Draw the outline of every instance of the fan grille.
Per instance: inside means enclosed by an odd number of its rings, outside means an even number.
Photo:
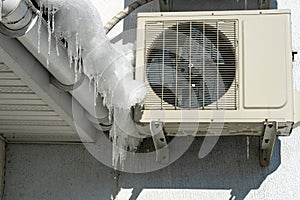
[[[186,109],[214,110],[216,109],[233,110],[237,109],[237,103],[238,99],[237,90],[237,53],[237,20],[206,20],[204,21],[173,21],[147,22],[145,28],[145,71],[145,79],[150,91],[145,101],[145,109],[158,110],[169,109],[167,110]]]

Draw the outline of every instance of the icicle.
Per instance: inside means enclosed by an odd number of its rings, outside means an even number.
[[[55,13],[53,5],[51,10],[52,22],[51,20],[52,24],[52,31],[50,32],[54,33],[55,29],[55,14],[54,16]]]
[[[68,49],[69,65],[71,69],[72,68],[73,60],[73,58],[72,53],[70,49]]]
[[[76,69],[75,74],[75,82],[79,81],[78,80],[78,71]]]
[[[0,22],[2,19],[2,14],[3,4],[3,0],[0,0]]]
[[[92,82],[92,78],[89,76],[88,75],[89,81],[89,92],[91,92]]]
[[[52,32],[51,27],[51,19],[50,21],[51,13],[51,7],[48,7],[48,14],[47,12],[48,16],[48,20],[47,24],[48,32],[48,55],[50,55],[51,51],[51,30]]]
[[[112,165],[115,169],[115,170],[117,169],[118,159],[119,155],[118,157],[118,152],[117,147],[118,149],[117,142],[117,135],[116,126],[114,123],[112,131],[114,132],[111,134],[112,144],[113,142],[112,149]]]
[[[74,64],[74,68],[76,74],[78,71],[78,59],[76,55],[75,57]]]
[[[79,33],[76,33],[75,40],[75,45],[76,43],[75,47],[76,51],[75,49],[75,63],[76,65],[74,66],[78,67],[79,53]]]
[[[38,53],[40,53],[40,48],[41,34],[41,16],[39,16],[38,23]]]
[[[98,90],[97,89],[98,85],[98,81],[95,77],[94,80],[94,106],[98,105],[97,104]]]
[[[60,55],[59,50],[59,38],[55,37],[56,45],[56,53],[58,57]]]
[[[72,67],[72,55],[69,55],[69,63],[71,69]]]
[[[112,108],[109,108],[108,119],[109,119],[109,123],[112,123]]]
[[[248,6],[248,2],[249,1],[245,0],[245,10],[247,10]]]
[[[125,127],[122,126],[132,126],[126,122],[122,121],[130,114],[128,114],[130,109],[122,108],[121,108],[117,106],[112,106],[111,109],[112,114],[114,123],[112,128],[110,132],[110,137],[112,141],[113,144],[112,149],[112,164],[114,168],[117,168],[119,163],[119,165],[123,171],[124,167],[124,166],[127,155],[127,151],[133,151],[136,147],[138,144],[133,140],[137,138],[135,138],[129,135],[127,135],[127,131]]]
[[[123,147],[119,149],[119,157],[121,169],[124,170],[124,166],[127,155],[127,150],[123,150],[128,147],[126,146],[121,146]],[[126,141],[126,138],[125,139]]]
[[[43,4],[41,4],[40,7],[38,22],[38,53],[40,53],[40,49],[41,35],[41,28],[42,22],[43,8]]]
[[[49,64],[50,66],[49,59],[49,55],[48,54],[47,59],[46,63],[47,61],[46,66],[48,70],[49,68]]]
[[[121,168],[121,170],[124,170],[124,166],[126,158],[126,154],[127,155],[125,150],[123,149],[119,149],[119,161]]]
[[[247,159],[249,159],[250,149],[249,150],[250,146],[249,148],[250,145],[249,136],[247,136]]]
[[[75,40],[75,48],[74,63],[75,78],[77,81],[78,75],[78,66],[79,58],[78,59],[79,52],[78,54],[79,48],[79,35],[80,34],[76,33]]]
[[[75,39],[76,47],[76,51],[78,54],[79,42],[79,33],[76,33]]]
[[[78,78],[78,64],[77,59],[75,59],[74,66],[75,80],[76,82]]]
[[[79,70],[78,68],[79,73],[82,73],[82,61],[81,63],[82,59],[82,49],[80,44],[79,47],[79,56],[78,54],[79,60],[78,58],[79,66]]]
[[[70,68],[72,68],[73,61],[73,57],[71,53],[69,57]]]

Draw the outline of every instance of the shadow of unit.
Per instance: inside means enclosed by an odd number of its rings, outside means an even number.
[[[222,190],[231,190],[231,199],[244,199],[251,190],[258,189],[265,179],[279,167],[281,162],[280,148],[281,144],[280,140],[276,139],[273,156],[273,160],[268,168],[261,168],[257,163],[257,156],[259,152],[260,140],[256,137],[247,137],[240,136],[238,137],[222,137],[218,142],[214,149],[203,159],[198,158],[198,151],[203,142],[204,137],[197,137],[192,145],[186,153],[178,160],[168,167],[158,171],[145,174],[132,174],[120,172],[118,184],[120,188],[134,188],[131,200],[137,199],[143,189],[155,189],[159,190],[178,189],[184,189],[207,190],[213,189]]]

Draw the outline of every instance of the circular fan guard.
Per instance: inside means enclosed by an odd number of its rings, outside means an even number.
[[[217,28],[207,24],[201,23],[181,23],[167,29],[156,38],[148,51],[147,58],[147,78],[150,85],[154,92],[164,101],[176,107],[183,108],[203,108],[215,102],[223,96],[228,91],[235,79],[235,64],[235,50],[230,40]]]

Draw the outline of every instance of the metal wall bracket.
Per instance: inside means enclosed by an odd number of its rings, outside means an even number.
[[[272,155],[275,142],[277,133],[277,123],[275,122],[265,122],[265,128],[263,136],[261,137],[260,146],[260,165],[264,167],[266,167],[270,165],[270,162]]]
[[[150,123],[150,128],[153,141],[156,151],[156,161],[162,164],[168,164],[169,162],[169,151],[166,139],[164,134],[163,127],[163,123],[161,122],[156,122],[154,121]]]
[[[163,12],[169,12],[170,10],[170,0],[159,0],[160,7],[160,11]]]
[[[295,126],[294,122],[278,122],[277,125],[277,136],[290,136],[293,130],[293,129]]]
[[[259,10],[260,9],[270,9],[270,0],[257,0]]]
[[[298,53],[298,51],[294,50],[292,52],[292,60],[294,63],[295,59],[295,55],[299,54]]]

